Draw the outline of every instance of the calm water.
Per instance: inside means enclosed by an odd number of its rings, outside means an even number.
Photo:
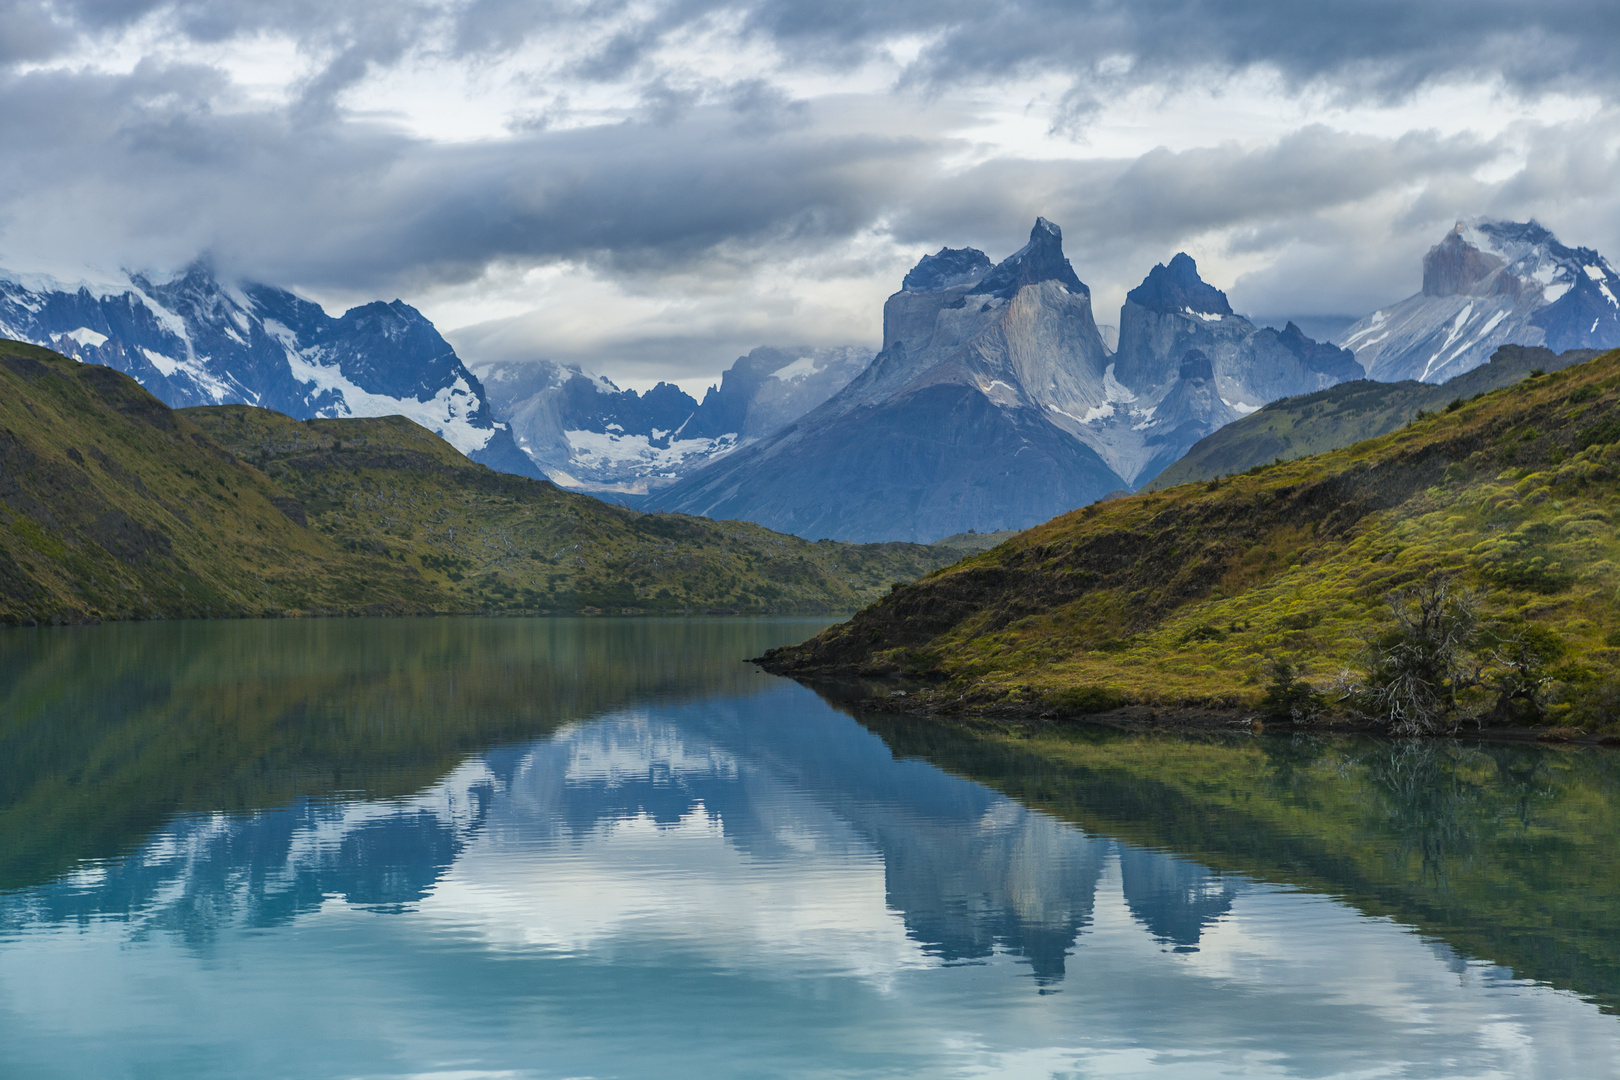
[[[1130,739],[1082,732],[1037,742],[848,714],[795,684],[758,673],[740,659],[815,630],[805,621],[423,620],[119,626],[0,634],[0,1075],[7,1077],[1495,1077],[1620,1076],[1620,891],[1615,880],[1619,768],[1608,753],[1321,740]]]

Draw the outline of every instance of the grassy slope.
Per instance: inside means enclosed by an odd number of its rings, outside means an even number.
[[[916,755],[1093,832],[1184,855],[1217,869],[1342,897],[1369,914],[1397,918],[1472,955],[1508,965],[1518,974],[1589,995],[1610,1011],[1620,1009],[1620,863],[1611,857],[1620,829],[1620,763],[1612,753],[1505,744],[1419,743],[1357,738],[1172,737],[1122,734],[1098,728],[961,726],[903,717],[866,717],[897,754]]]
[[[340,547],[415,570],[450,597],[456,609],[553,612],[598,609],[653,611],[825,612],[854,609],[883,595],[895,581],[909,581],[958,557],[958,552],[905,543],[857,545],[807,541],[750,523],[638,512],[474,464],[432,433],[398,417],[299,422],[273,412],[241,405],[182,410],[183,414],[238,457],[251,462],[297,503],[312,529]]]
[[[258,471],[245,466],[127,377],[110,369],[76,362],[33,346],[4,342],[0,344],[0,621],[17,622],[244,614],[296,610],[428,611],[440,600],[436,591],[401,566],[362,561],[296,524],[274,502],[282,493]]]
[[[1561,669],[1554,720],[1588,725],[1613,723],[1609,704],[1620,665],[1620,615],[1614,606],[1620,571],[1616,477],[1620,470],[1620,354],[1618,350],[1576,367],[1521,383],[1351,448],[1212,483],[1135,496],[1076,511],[921,580],[802,645],[770,654],[768,667],[800,676],[911,671],[936,680],[917,705],[955,709],[998,708],[1032,713],[1082,711],[1099,687],[1144,704],[1252,707],[1259,699],[1262,666],[1270,655],[1295,655],[1324,684],[1389,624],[1384,595],[1434,569],[1455,569],[1465,583],[1486,588],[1485,615],[1546,627],[1564,640],[1576,662]]]
[[[1397,430],[1423,411],[1439,411],[1455,400],[1463,400],[1515,383],[1537,369],[1555,371],[1596,356],[1591,350],[1574,350],[1560,355],[1539,347],[1505,346],[1498,350],[1489,363],[1439,385],[1410,381],[1385,383],[1362,380],[1342,384],[1311,394],[1282,399],[1207,436],[1143,488],[1153,492],[1182,484],[1238,474],[1256,466],[1322,453]]]
[[[0,622],[23,623],[224,615],[599,610],[668,611],[824,612],[853,609],[960,554],[913,544],[815,544],[747,523],[640,514],[472,463],[435,435],[401,418],[301,422],[247,406],[172,411],[123,374],[20,343],[0,342]]]
[[[936,541],[930,546],[937,549],[953,551],[958,558],[986,551],[1015,536],[1018,530],[1005,530],[985,533],[969,532],[954,534]]]

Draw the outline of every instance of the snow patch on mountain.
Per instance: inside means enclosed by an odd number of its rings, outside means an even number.
[[[321,363],[322,349],[295,352],[289,349],[287,359],[294,378],[333,398],[333,403],[319,410],[319,415],[330,418],[400,415],[434,431],[462,453],[469,456],[487,446],[498,428],[488,420],[481,400],[465,377],[457,376],[451,384],[440,388],[430,399],[400,398],[369,392],[344,375],[340,362]]]
[[[628,467],[638,475],[672,479],[694,460],[708,461],[728,453],[737,446],[737,436],[732,433],[713,439],[669,440],[662,445],[647,435],[613,431],[565,430],[572,451],[571,459],[580,471],[601,471]]]
[[[770,374],[770,378],[785,382],[801,381],[818,373],[821,369],[814,357],[801,357],[790,364]]]
[[[1119,382],[1115,375],[1116,363],[1110,363],[1105,367],[1104,376],[1104,387],[1106,398],[1109,402],[1133,402],[1137,400],[1136,394]]]
[[[106,335],[97,332],[87,327],[79,327],[62,335],[82,345],[99,347],[105,344],[108,339]]]

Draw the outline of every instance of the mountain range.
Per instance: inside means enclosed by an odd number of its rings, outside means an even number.
[[[1568,350],[1620,345],[1620,277],[1596,250],[1567,247],[1537,222],[1461,221],[1424,258],[1422,292],[1357,322],[1330,344],[1314,340],[1290,321],[1277,330],[1240,315],[1184,252],[1155,267],[1128,293],[1114,328],[1096,323],[1089,291],[1064,255],[1060,229],[1041,218],[1024,247],[998,264],[976,248],[943,249],[920,260],[885,304],[882,352],[854,346],[758,348],[736,361],[699,400],[670,382],[639,393],[579,367],[538,360],[469,368],[425,316],[400,300],[362,304],[336,317],[284,288],[221,279],[204,260],[164,284],[137,273],[95,285],[0,273],[0,333],[125,371],[171,407],[248,403],[299,419],[402,415],[433,431],[477,462],[631,505],[745,519],[812,538],[921,540],[1026,527],[1109,494],[1139,489],[1207,437],[1271,402],[1357,380],[1440,382],[1480,366],[1504,343]]]
[[[171,408],[240,403],[272,409],[298,419],[402,415],[436,433],[468,457],[502,471],[540,478],[540,470],[519,450],[507,425],[495,419],[480,383],[426,317],[402,301],[368,303],[333,318],[319,305],[280,288],[261,284],[221,282],[206,262],[198,262],[168,283],[158,284],[137,273],[108,283],[74,285],[0,272],[0,336],[45,346],[85,362],[101,364],[129,374]]]
[[[478,368],[493,408],[512,428],[521,448],[547,477],[562,486],[628,502],[692,473],[712,461],[771,434],[829,398],[867,367],[873,351],[855,346],[819,348],[801,347],[759,347],[736,360],[717,386],[710,386],[701,403],[672,383],[662,382],[644,393],[621,389],[604,377],[550,361],[504,362]]]
[[[1044,218],[1038,219],[1025,246],[996,265],[976,249],[944,249],[919,261],[884,307],[884,346],[867,369],[830,399],[777,432],[648,497],[647,506],[717,517],[740,517],[808,537],[937,539],[950,533],[1027,527],[1150,477],[1209,432],[1278,396],[1311,391],[1363,373],[1348,352],[1307,339],[1296,327],[1262,329],[1233,312],[1223,293],[1199,279],[1194,261],[1184,254],[1153,270],[1122,309],[1118,353],[1108,349],[1093,318],[1090,292],[1063,253],[1061,229]]]
[[[1535,220],[1522,223],[1473,218],[1459,223],[1424,257],[1422,291],[1394,305],[1374,312],[1350,327],[1337,341],[1351,350],[1372,379],[1389,382],[1409,379],[1438,383],[1485,363],[1500,345],[1544,346],[1556,352],[1620,347],[1620,275],[1595,249],[1567,247]]]

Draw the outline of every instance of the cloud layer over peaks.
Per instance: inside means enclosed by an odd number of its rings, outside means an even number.
[[[972,244],[999,258],[1018,246],[1037,213],[1061,223],[1076,272],[1094,288],[1100,322],[1153,264],[1187,248],[1207,275],[1253,312],[1358,312],[1411,291],[1418,257],[1454,217],[1485,213],[1540,218],[1570,242],[1620,250],[1620,107],[1615,64],[1620,24],[1606,3],[1215,2],[901,1],[885,4],[474,0],[391,3],[217,0],[0,1],[0,266],[72,276],[99,268],[171,271],[208,252],[224,271],[301,288],[332,304],[401,294],[492,358],[549,355],[691,381],[713,375],[747,344],[873,342],[882,298],[923,251]]]

